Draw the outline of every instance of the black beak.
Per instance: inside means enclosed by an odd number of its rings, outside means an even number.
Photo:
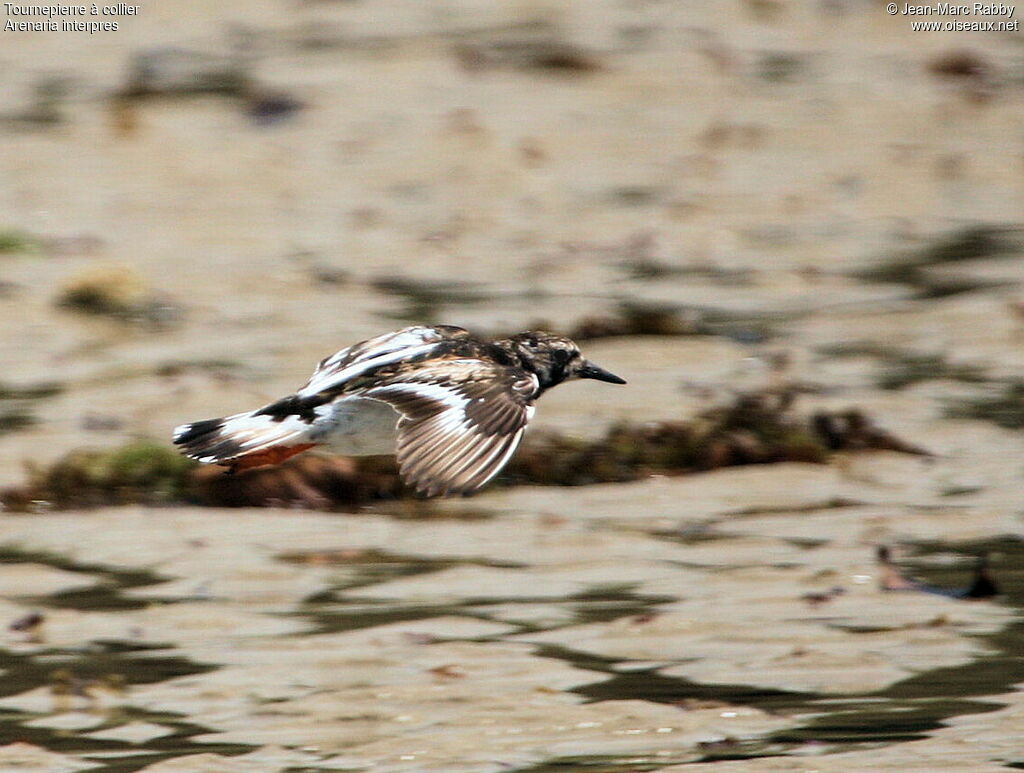
[[[585,361],[582,367],[577,371],[576,375],[582,379],[592,379],[615,384],[626,384],[627,382],[620,377],[615,375],[610,372],[591,363],[589,361]]]

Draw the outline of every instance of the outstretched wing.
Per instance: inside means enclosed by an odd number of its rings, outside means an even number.
[[[428,495],[470,493],[482,487],[504,467],[519,444],[534,410],[532,402],[539,388],[536,376],[521,370],[473,359],[450,359],[395,375],[385,384],[361,390],[359,395],[389,403],[402,415],[398,425],[397,459],[403,478],[418,490]]]
[[[321,361],[308,382],[297,394],[301,398],[308,398],[324,392],[333,391],[348,381],[368,371],[406,359],[429,354],[440,342],[470,336],[469,332],[459,327],[440,325],[436,326],[414,326],[366,340],[344,349]]]

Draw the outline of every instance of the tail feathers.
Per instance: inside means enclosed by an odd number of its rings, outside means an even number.
[[[180,426],[175,429],[173,440],[184,455],[204,463],[229,465],[233,470],[278,463],[315,445],[308,440],[310,425],[298,417],[289,417],[277,421],[272,416],[244,413],[228,417],[200,421]]]

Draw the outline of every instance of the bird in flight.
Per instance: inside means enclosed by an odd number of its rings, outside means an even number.
[[[175,429],[174,441],[185,455],[201,462],[223,465],[234,471],[275,464],[319,445],[345,455],[395,454],[403,480],[426,496],[469,494],[481,488],[505,466],[520,443],[538,397],[548,389],[570,379],[591,379],[625,385],[621,378],[587,361],[571,339],[534,330],[496,341],[484,341],[458,326],[413,326],[358,343],[322,360],[305,386],[295,393],[254,411],[182,425]]]

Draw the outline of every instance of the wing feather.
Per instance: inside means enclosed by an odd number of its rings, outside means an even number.
[[[474,490],[484,485],[503,469],[517,449],[525,432],[525,428],[514,436],[502,447],[496,448],[493,452],[471,468],[464,471],[457,481],[457,485]]]
[[[538,390],[537,377],[524,371],[475,359],[452,359],[430,364],[395,375],[388,383],[363,390],[360,394],[389,403],[402,415],[398,428],[397,460],[404,479],[418,490],[429,495],[471,493],[485,484],[501,470],[519,445],[533,410],[532,402]]]
[[[457,466],[453,464],[449,474],[456,489],[476,489],[483,485],[502,469],[518,446],[525,431],[524,427],[502,443],[477,449],[474,453],[465,455]]]
[[[306,398],[334,389],[348,381],[372,369],[391,364],[416,356],[428,354],[441,342],[470,336],[469,331],[453,326],[413,326],[394,332],[375,337],[346,348],[321,361],[306,385],[297,392],[299,397]]]

